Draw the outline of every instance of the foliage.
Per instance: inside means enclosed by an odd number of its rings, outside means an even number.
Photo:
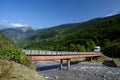
[[[25,54],[23,53],[22,52],[14,43],[13,41],[4,35],[0,33],[0,60],[1,58],[4,59],[13,60],[13,61],[26,65],[28,65],[30,62],[27,58]]]
[[[110,57],[116,58],[120,58],[120,39],[114,41],[108,46],[107,46],[103,49],[103,53],[106,55]]]

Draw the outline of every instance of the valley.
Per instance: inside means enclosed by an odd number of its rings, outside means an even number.
[[[120,0],[80,0],[0,0],[0,80],[120,80]]]
[[[120,22],[119,24],[120,18],[120,14],[116,14],[118,15],[108,16],[110,17],[97,18],[83,22],[77,23],[65,24],[48,28],[40,29],[36,29],[26,26],[21,27],[19,28],[15,28],[1,29],[0,32],[4,33],[5,34],[14,40],[19,47],[23,49],[43,50],[58,51],[75,51],[86,52],[93,51],[95,46],[101,46],[101,50],[103,53],[104,54],[110,57],[112,57],[112,56],[111,52],[114,53],[114,57],[120,57],[119,55],[119,51],[120,47],[119,48],[120,42],[120,35],[117,34],[120,34]],[[112,49],[114,52],[111,51]]]

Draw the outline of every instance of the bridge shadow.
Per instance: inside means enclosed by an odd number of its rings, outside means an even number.
[[[37,67],[36,70],[39,71],[43,71],[53,69],[59,69],[60,67],[60,63],[58,64],[47,66]],[[71,60],[70,65],[75,65],[80,63],[82,61],[72,61]],[[68,65],[65,63],[63,63],[63,67],[64,67]],[[63,69],[64,69],[65,68],[63,68]]]
[[[112,60],[105,60],[102,64],[109,67],[117,67],[117,64]]]

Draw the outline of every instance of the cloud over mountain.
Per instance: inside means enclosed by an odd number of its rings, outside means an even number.
[[[27,26],[29,25],[17,23],[15,23],[10,24],[14,27],[20,27]]]

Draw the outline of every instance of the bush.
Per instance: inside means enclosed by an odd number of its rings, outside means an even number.
[[[0,34],[0,59],[3,58],[1,59],[13,60],[14,61],[25,65],[29,65],[30,63],[30,62],[27,58],[25,54],[21,51],[13,41],[14,40],[10,39],[6,36],[1,33]]]
[[[106,47],[102,50],[105,55],[109,57],[120,58],[120,43],[115,43]]]
[[[0,49],[0,58],[4,58],[5,59],[14,61],[18,63],[24,64],[25,65],[29,65],[30,63],[30,62],[27,58],[27,56],[23,53],[22,52],[22,51],[15,49],[4,49],[6,48],[2,49],[4,48]]]

